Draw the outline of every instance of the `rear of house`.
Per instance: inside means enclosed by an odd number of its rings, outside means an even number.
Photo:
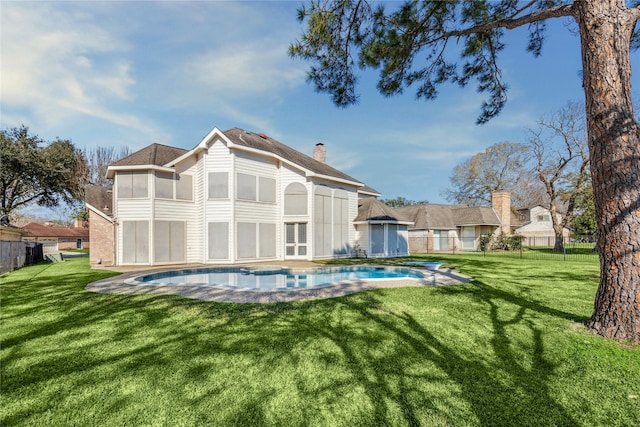
[[[110,260],[117,265],[155,265],[188,263],[221,264],[281,260],[311,260],[353,256],[359,246],[358,239],[359,232],[354,224],[360,198],[376,198],[379,194],[359,181],[331,167],[324,162],[324,147],[319,143],[313,159],[267,136],[235,128],[224,132],[214,128],[192,151],[153,144],[109,166],[108,177],[114,180],[111,206],[105,200],[86,201],[91,215],[101,227],[103,250],[90,256],[92,263],[106,263]]]

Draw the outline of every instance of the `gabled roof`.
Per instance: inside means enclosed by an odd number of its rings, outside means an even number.
[[[107,217],[113,217],[113,200],[112,187],[105,187],[93,185],[85,186],[85,202],[87,206]]]
[[[230,148],[245,148],[251,151],[258,151],[270,156],[279,158],[315,175],[347,182],[358,187],[364,194],[379,195],[377,191],[348,175],[328,165],[298,151],[266,135],[249,132],[239,128],[233,128],[222,132],[215,127],[193,150],[186,150],[159,144],[152,144],[110,165],[108,171],[108,177],[113,177],[113,171],[120,169],[139,169],[144,166],[152,166],[156,168],[171,167],[186,157],[200,150],[206,149],[208,143],[217,135],[221,135],[231,144]]]
[[[78,228],[56,227],[35,223],[29,223],[20,228],[28,232],[27,236],[30,237],[75,238],[82,238],[89,239],[89,228]]]

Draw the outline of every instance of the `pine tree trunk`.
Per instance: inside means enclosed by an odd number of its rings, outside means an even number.
[[[624,0],[583,0],[576,3],[578,24],[580,28],[583,66],[583,81],[586,97],[587,124],[594,198],[596,210],[601,277],[595,301],[594,312],[587,326],[595,332],[610,338],[636,343],[640,342],[640,137],[638,125],[635,121],[631,99],[630,39],[635,23],[634,11],[627,9]]]

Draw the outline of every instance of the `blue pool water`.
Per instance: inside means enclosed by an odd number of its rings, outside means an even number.
[[[331,285],[335,283],[372,280],[397,279],[424,279],[425,275],[419,271],[404,267],[346,266],[348,267],[330,267],[311,270],[260,267],[256,268],[246,267],[217,267],[170,271],[141,276],[129,281],[130,284],[143,285],[205,286],[215,286],[233,289],[282,289],[311,288]]]

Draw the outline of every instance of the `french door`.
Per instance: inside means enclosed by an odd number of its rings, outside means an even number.
[[[285,255],[286,259],[307,258],[307,223],[285,223]]]

